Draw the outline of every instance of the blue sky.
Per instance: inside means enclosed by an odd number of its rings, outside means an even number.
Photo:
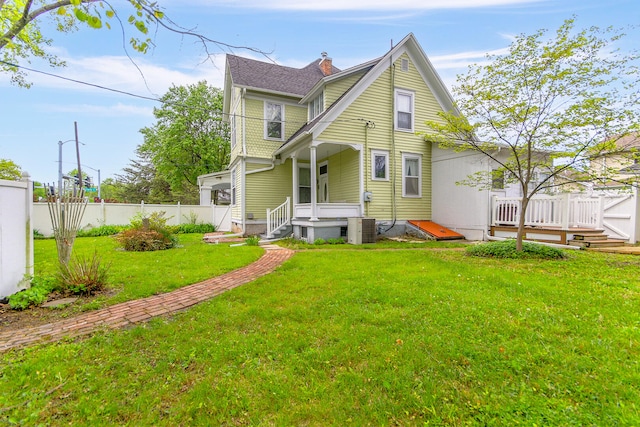
[[[336,67],[343,69],[380,56],[409,33],[413,33],[449,88],[455,84],[456,75],[465,72],[469,64],[482,62],[486,53],[498,53],[504,50],[516,34],[530,34],[539,29],[555,30],[566,19],[576,16],[578,29],[595,25],[621,27],[640,24],[640,2],[634,0],[282,0],[159,0],[168,16],[182,26],[223,43],[260,49],[280,64],[297,67],[306,65],[326,50]],[[143,140],[139,130],[154,123],[153,110],[159,103],[63,80],[38,73],[28,74],[33,87],[28,89],[11,86],[8,74],[0,74],[0,157],[13,160],[36,181],[56,183],[58,167],[58,141],[74,140],[74,122],[78,122],[81,161],[95,181],[99,168],[103,180],[121,172],[135,156],[135,149]],[[129,52],[135,64],[124,54],[122,33],[115,29],[92,30],[85,27],[71,34],[57,33],[44,21],[42,30],[53,39],[51,50],[68,63],[65,68],[54,69],[36,61],[23,66],[146,97],[160,97],[172,84],[182,85],[204,80],[217,87],[223,85],[224,57],[226,52],[261,59],[250,51],[210,46],[210,59],[196,40],[159,30],[155,37],[157,46],[145,55]],[[75,168],[75,150],[73,142],[63,144],[63,172]],[[629,37],[622,49],[631,50],[638,41]],[[126,7],[124,0],[111,2],[117,8]]]

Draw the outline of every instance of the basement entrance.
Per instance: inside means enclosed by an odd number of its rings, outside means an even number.
[[[432,221],[420,220],[409,220],[408,222],[410,225],[431,236],[436,240],[451,240],[464,239],[464,236],[456,232],[438,224]]]

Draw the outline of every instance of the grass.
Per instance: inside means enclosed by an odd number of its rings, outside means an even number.
[[[163,293],[231,271],[257,260],[263,252],[259,247],[236,247],[230,250],[229,245],[215,245],[207,244],[202,241],[202,234],[180,234],[178,247],[167,250],[148,252],[128,252],[118,249],[117,243],[111,236],[99,237],[85,237],[76,239],[73,254],[91,258],[96,250],[105,264],[110,263],[108,282],[111,289],[118,292],[113,295],[96,298],[89,304],[77,308],[81,310],[89,310],[125,301],[146,297],[154,294]],[[55,239],[35,240],[34,254],[35,262],[35,275],[53,275],[58,270]]]
[[[274,273],[172,317],[160,318],[128,330],[99,333],[88,339],[34,347],[0,354],[0,417],[19,425],[308,425],[638,425],[640,421],[640,291],[637,277],[639,257],[575,252],[562,261],[502,260],[469,257],[459,250],[361,250],[339,246],[329,250],[301,251]]]

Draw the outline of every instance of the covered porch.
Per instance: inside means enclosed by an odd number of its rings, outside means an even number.
[[[362,145],[345,142],[341,143],[310,140],[310,142],[277,153],[281,160],[291,158],[292,197],[287,199],[279,206],[273,209],[267,209],[267,238],[273,238],[279,230],[291,226],[295,237],[308,239],[344,237],[348,218],[363,217],[368,196],[364,190],[364,155]]]

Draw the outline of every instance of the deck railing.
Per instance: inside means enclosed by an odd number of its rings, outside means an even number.
[[[273,238],[275,232],[282,228],[286,227],[290,222],[290,214],[291,210],[290,205],[290,197],[287,197],[284,203],[274,209],[267,209],[267,238]]]
[[[603,205],[601,198],[574,197],[567,194],[558,196],[534,196],[529,202],[525,218],[525,226],[532,226],[558,228],[580,227],[597,229],[602,227]],[[500,197],[494,196],[492,202],[491,225],[502,225],[517,226],[519,222],[521,209],[521,197]]]

